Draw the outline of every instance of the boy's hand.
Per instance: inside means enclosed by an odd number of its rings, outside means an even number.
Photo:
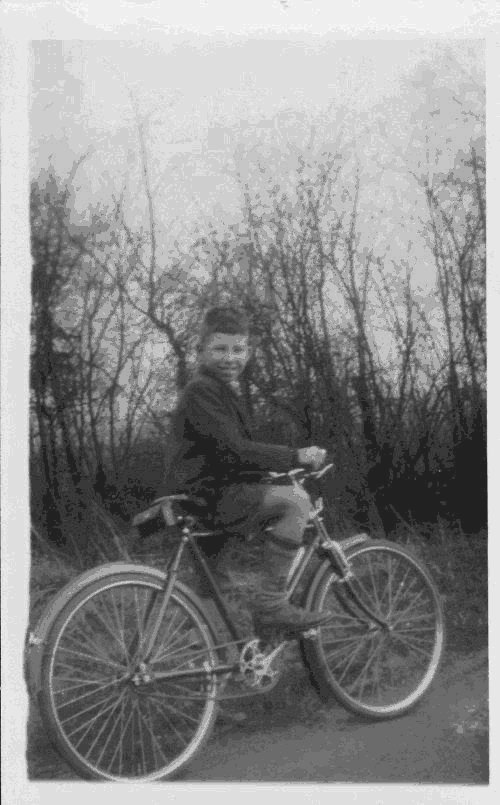
[[[323,464],[325,460],[327,452],[326,450],[316,446],[312,446],[310,447],[300,448],[298,451],[298,459],[301,464],[312,466],[314,471],[318,470]]]

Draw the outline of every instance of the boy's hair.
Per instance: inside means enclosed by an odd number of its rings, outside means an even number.
[[[244,311],[232,306],[214,306],[206,312],[202,325],[200,335],[200,347],[204,344],[208,337],[215,333],[221,333],[235,335],[244,335],[248,336],[250,331],[248,318]]]

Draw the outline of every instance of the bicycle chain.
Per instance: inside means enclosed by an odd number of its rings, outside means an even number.
[[[254,638],[243,646],[239,654],[238,661],[235,661],[233,667],[224,674],[218,675],[213,674],[208,661],[204,664],[207,675],[206,685],[210,686],[215,683],[216,687],[215,693],[207,697],[206,693],[192,694],[183,694],[183,699],[195,701],[218,700],[218,701],[245,698],[269,691],[276,685],[281,675],[281,669],[271,668],[274,659],[269,659],[271,653],[284,646],[284,644],[266,646],[267,652],[260,650],[260,639]],[[224,687],[232,682],[243,687],[233,693],[224,693]],[[217,650],[225,649],[236,646],[234,642],[217,645]],[[193,660],[207,651],[194,652]],[[151,682],[155,682],[153,671]]]

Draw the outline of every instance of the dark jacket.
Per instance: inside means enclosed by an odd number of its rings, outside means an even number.
[[[163,494],[182,492],[217,498],[225,486],[245,480],[244,473],[255,473],[255,479],[270,470],[284,472],[297,465],[297,451],[290,447],[262,443],[254,441],[247,412],[242,402],[230,387],[209,370],[202,367],[182,392],[172,420],[166,467],[166,488]]]

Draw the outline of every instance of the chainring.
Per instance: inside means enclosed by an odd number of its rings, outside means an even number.
[[[263,692],[272,689],[278,681],[283,669],[281,650],[284,644],[266,646],[267,651],[264,651],[259,639],[255,638],[247,643],[241,650],[239,664],[240,676],[246,686],[255,691]]]

